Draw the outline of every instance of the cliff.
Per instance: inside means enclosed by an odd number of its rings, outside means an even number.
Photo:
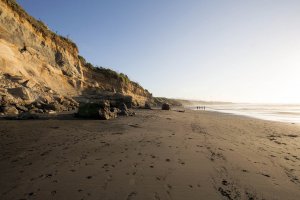
[[[60,36],[54,33],[42,22],[35,19],[29,15],[13,0],[0,0],[0,97],[1,105],[8,104],[27,105],[40,102],[48,104],[52,103],[69,104],[75,107],[76,103],[73,99],[77,97],[86,97],[103,93],[110,94],[118,93],[124,95],[128,95],[132,96],[133,102],[137,104],[142,104],[152,97],[147,90],[143,89],[140,85],[129,80],[127,76],[104,68],[98,69],[85,61],[82,57],[78,55],[78,48],[70,39]]]

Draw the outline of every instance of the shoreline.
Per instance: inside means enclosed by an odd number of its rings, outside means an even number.
[[[276,122],[280,122],[287,123],[296,124],[300,125],[300,122],[296,121],[284,120],[277,119],[273,119],[266,117],[260,116],[253,114],[244,113],[240,113],[236,112],[238,113],[227,111],[222,111],[214,110],[210,108],[209,110],[205,110],[205,111],[210,112],[214,112],[228,114],[232,115],[243,116],[256,119],[270,121]],[[200,111],[202,110],[197,110],[186,107],[184,108],[196,111]],[[295,115],[297,116],[296,113]]]
[[[0,168],[1,172],[0,199],[133,199],[266,199],[285,199],[296,200],[300,195],[300,126],[279,122],[267,121],[248,117],[208,111],[200,112],[186,109],[185,113],[174,111],[150,110],[136,110],[136,116],[130,117],[122,117],[112,120],[105,121],[95,120],[63,120],[59,119],[43,120],[0,120]]]
[[[266,119],[261,118],[248,115],[239,114],[223,112],[220,111],[206,110],[203,112],[212,112],[218,114],[230,115],[231,116],[236,116],[240,118],[252,119],[264,121],[269,122],[280,123],[287,125],[291,125],[300,126],[300,123],[294,122],[281,121]]]

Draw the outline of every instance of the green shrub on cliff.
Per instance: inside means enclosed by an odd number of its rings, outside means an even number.
[[[86,62],[85,58],[79,55],[78,54],[78,58],[82,65],[89,69],[90,69],[98,73],[100,73],[104,75],[106,77],[114,79],[117,79],[126,84],[130,83],[130,82],[134,84],[135,85],[139,85],[139,84],[132,81],[131,81],[127,75],[123,73],[119,73],[111,69],[100,66],[95,66],[92,64],[88,62]]]

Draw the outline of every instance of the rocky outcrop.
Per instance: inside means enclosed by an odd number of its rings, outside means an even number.
[[[113,119],[117,117],[118,116],[131,116],[135,115],[135,113],[127,108],[126,104],[121,102],[119,107],[115,107],[111,105],[111,103],[107,100],[102,100],[95,102],[81,103],[79,107],[77,114],[76,112],[76,117],[80,118],[93,119],[99,119],[104,120]]]
[[[0,0],[0,101],[0,106],[10,106],[15,108],[20,112],[25,112],[23,108],[40,112],[55,111],[59,112],[76,108],[79,105],[73,99],[79,100],[89,97],[89,93],[105,94],[107,96],[113,96],[110,99],[118,95],[123,98],[131,98],[131,102],[135,105],[142,104],[150,98],[151,94],[137,83],[130,81],[126,75],[117,73],[108,69],[94,67],[78,55],[78,48],[70,39],[58,35],[54,33],[42,22],[35,19],[29,15],[13,0]]]
[[[81,103],[80,105],[77,113],[76,116],[80,118],[95,119],[105,119],[105,120],[109,119],[116,118],[116,114],[115,112],[111,112],[110,108],[110,104],[109,101],[104,100],[104,101],[95,102],[91,103]]]

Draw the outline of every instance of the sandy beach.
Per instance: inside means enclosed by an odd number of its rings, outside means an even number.
[[[262,199],[295,200],[300,199],[300,125],[266,121],[256,119],[213,112],[188,110],[184,113],[175,111],[147,110],[136,110],[136,116],[130,117],[121,117],[114,120],[105,121],[93,120],[27,120],[22,121],[0,120],[0,200],[36,199],[86,199],[109,200],[122,199],[126,200],[143,199],[164,200],[225,199]]]

